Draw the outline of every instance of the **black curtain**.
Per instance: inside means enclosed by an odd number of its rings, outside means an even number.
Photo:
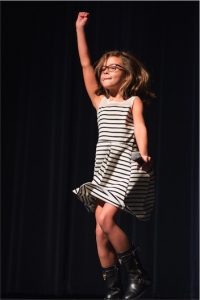
[[[199,64],[198,55],[198,17],[199,1],[167,2],[66,2],[1,2],[2,24],[2,232],[2,298],[41,297],[59,297],[72,298],[101,297],[105,291],[96,247],[94,215],[88,213],[81,203],[72,193],[72,189],[92,179],[96,143],[98,138],[96,113],[85,90],[79,60],[76,42],[75,23],[78,11],[88,11],[92,14],[86,30],[92,58],[94,62],[105,52],[114,49],[127,50],[134,53],[149,69],[152,80],[152,86],[158,97],[144,114],[149,134],[149,149],[154,161],[157,179],[156,186],[156,203],[153,215],[150,221],[145,223],[137,220],[132,216],[122,213],[118,221],[129,237],[140,249],[140,258],[153,281],[152,298],[198,299],[198,274],[199,258],[198,239],[199,235],[198,212],[198,71]]]

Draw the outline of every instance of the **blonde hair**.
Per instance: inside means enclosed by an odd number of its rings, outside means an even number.
[[[96,95],[105,95],[108,99],[109,95],[109,90],[105,89],[101,84],[100,79],[101,73],[101,69],[107,59],[112,56],[121,57],[122,65],[125,69],[128,76],[127,77],[128,79],[124,82],[120,88],[119,92],[125,100],[132,96],[139,96],[144,103],[149,104],[151,99],[156,97],[154,93],[150,89],[150,77],[149,73],[142,63],[134,56],[127,52],[115,50],[104,53],[101,58],[97,62],[95,65],[95,75],[97,80],[98,86],[97,90],[95,91]]]

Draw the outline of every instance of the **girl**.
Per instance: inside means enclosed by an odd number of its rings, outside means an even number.
[[[84,204],[88,210],[95,213],[96,223],[96,235],[97,249],[102,269],[103,277],[107,287],[107,293],[104,299],[133,299],[140,297],[150,285],[150,281],[138,258],[133,244],[129,242],[127,235],[118,225],[115,220],[119,211],[125,211],[144,221],[149,220],[154,202],[154,178],[151,159],[148,153],[147,142],[147,131],[143,117],[143,98],[152,94],[148,91],[149,76],[142,64],[133,56],[125,52],[113,51],[106,53],[102,56],[94,69],[91,62],[84,29],[89,17],[89,12],[79,12],[76,24],[78,48],[86,89],[93,105],[97,112],[99,136],[96,148],[96,154],[93,180],[76,188],[72,191]],[[128,284],[123,294],[120,277],[120,264],[124,266],[128,276]]]

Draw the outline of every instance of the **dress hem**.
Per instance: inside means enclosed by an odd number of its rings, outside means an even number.
[[[151,213],[148,213],[148,216],[144,216],[142,217],[135,213],[131,209],[131,208],[122,201],[121,201],[124,205],[115,203],[107,198],[104,197],[99,194],[100,195],[95,195],[95,190],[103,192],[106,197],[111,197],[111,199],[116,199],[108,190],[103,187],[92,182],[87,182],[81,185],[81,186],[74,189],[72,191],[77,197],[84,205],[86,209],[89,213],[95,213],[95,211],[97,204],[98,200],[100,200],[106,203],[108,203],[118,208],[122,211],[127,213],[130,214],[135,217],[139,220],[145,222],[143,221],[148,221],[151,217]],[[91,186],[94,190],[91,191]],[[120,202],[120,199],[117,200]]]

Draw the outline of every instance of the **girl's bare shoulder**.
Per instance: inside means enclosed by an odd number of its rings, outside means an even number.
[[[138,96],[134,96],[133,99],[132,111],[135,110],[142,110],[143,108],[143,103],[142,99]]]
[[[135,100],[132,102],[137,103],[143,103],[142,99],[138,96],[133,96],[133,100]]]

